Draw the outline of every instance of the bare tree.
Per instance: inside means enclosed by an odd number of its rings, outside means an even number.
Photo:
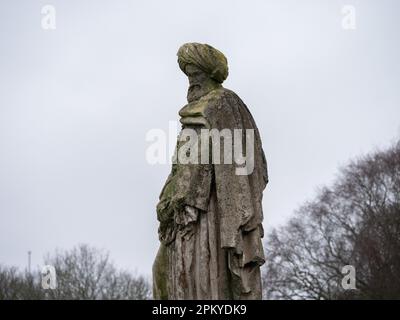
[[[8,300],[31,299],[44,299],[44,293],[41,289],[39,285],[38,278],[32,275],[27,272],[21,272],[15,267],[0,266],[0,300]]]
[[[269,233],[266,239],[266,251],[267,261],[263,277],[265,297],[269,299],[375,299],[400,298],[400,143],[384,151],[365,156],[343,168],[333,186],[322,188],[314,200],[303,205],[286,225]],[[356,290],[344,290],[341,285],[343,277],[342,268],[346,265],[353,265],[356,271]]]
[[[117,270],[109,258],[109,254],[83,244],[69,251],[59,252],[52,256],[48,256],[44,262],[55,267],[57,275],[57,289],[53,290],[47,290],[48,297],[52,299],[148,299],[150,296],[150,286],[142,276],[136,277],[125,271],[121,271]]]

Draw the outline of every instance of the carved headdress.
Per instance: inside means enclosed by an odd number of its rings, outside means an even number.
[[[228,67],[227,60],[223,53],[218,50],[207,44],[193,43],[186,43],[180,47],[177,54],[178,58],[178,62],[181,70],[186,74],[185,68],[188,64],[192,64],[196,66],[205,72],[210,75],[211,78],[215,80],[219,83],[221,83],[227,78],[228,74]]]

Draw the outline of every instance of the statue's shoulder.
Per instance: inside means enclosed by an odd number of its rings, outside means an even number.
[[[220,89],[216,90],[210,99],[209,99],[205,109],[204,110],[204,116],[209,119],[210,118],[218,118],[225,117],[227,113],[231,113],[234,108],[240,107],[243,103],[239,96],[233,91],[229,89],[221,87]]]

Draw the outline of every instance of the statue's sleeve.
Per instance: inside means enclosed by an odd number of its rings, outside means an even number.
[[[178,163],[173,163],[171,172],[166,182],[160,195],[160,200],[157,206],[157,217],[160,222],[159,233],[160,242],[169,243],[174,239],[176,230],[175,224],[185,225],[197,217],[198,210],[207,211],[210,199],[210,194],[213,177],[213,168],[211,164],[182,164]],[[180,143],[178,139],[178,149]]]

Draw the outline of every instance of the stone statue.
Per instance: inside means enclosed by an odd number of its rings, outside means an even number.
[[[160,200],[157,206],[157,217],[159,221],[159,237],[161,244],[153,266],[153,294],[155,299],[261,299],[261,286],[260,267],[264,262],[264,255],[262,243],[263,232],[262,193],[268,181],[267,166],[258,130],[249,109],[235,93],[223,87],[222,83],[228,76],[227,60],[221,52],[207,44],[187,43],[180,48],[177,55],[180,69],[186,74],[189,80],[189,87],[187,96],[188,104],[180,110],[182,130],[178,140],[176,152],[183,146],[182,131],[190,129],[198,134],[197,142],[213,151],[221,147],[221,143],[206,141],[201,133],[206,129],[216,132],[235,130],[243,135],[234,142],[244,142],[247,132],[253,132],[252,146],[246,139],[246,150],[253,150],[249,158],[254,164],[247,174],[238,173],[238,166],[227,158],[220,161],[205,157],[197,163],[182,163],[174,161],[171,172],[160,194]],[[224,137],[223,142],[224,147],[236,147],[232,141]]]

